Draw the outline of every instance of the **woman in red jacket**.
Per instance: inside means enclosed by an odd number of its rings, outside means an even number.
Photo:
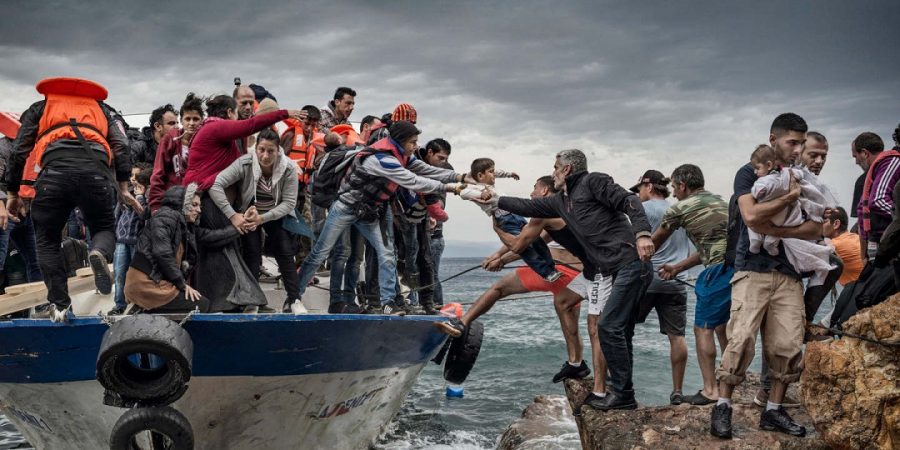
[[[176,185],[181,185],[187,166],[190,143],[204,118],[202,99],[193,93],[189,93],[180,109],[181,129],[171,129],[163,138],[158,146],[153,169],[148,196],[148,204],[154,213],[160,208],[163,196],[167,189]]]
[[[232,96],[220,95],[206,101],[208,118],[204,120],[190,144],[188,163],[182,184],[197,183],[204,192],[212,185],[218,174],[244,153],[238,146],[238,140],[243,148],[245,138],[289,117],[300,120],[305,119],[305,111],[278,110],[252,117],[245,120],[235,120],[237,105]],[[237,305],[246,311],[254,310],[257,306],[267,308],[267,299],[241,256],[239,244],[236,240],[233,244],[217,248],[199,248],[194,284],[199,292],[211,302],[210,311],[226,311]],[[243,220],[243,211],[238,211],[236,220],[229,220],[215,204],[208,195],[203,195],[200,221],[200,226],[215,230],[233,226],[242,234],[255,229],[254,222]],[[226,195],[231,202],[236,201],[238,192],[226,190]]]

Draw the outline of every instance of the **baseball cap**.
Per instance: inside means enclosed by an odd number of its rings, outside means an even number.
[[[647,170],[634,186],[630,188],[630,192],[638,193],[641,185],[647,183],[658,185],[664,185],[668,184],[668,181],[664,175],[660,172],[656,170]]]

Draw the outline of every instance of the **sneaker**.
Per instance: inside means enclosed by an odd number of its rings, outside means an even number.
[[[453,318],[447,321],[443,321],[435,322],[434,325],[437,328],[442,332],[454,338],[458,338],[462,335],[465,330],[465,325],[457,318]]]
[[[407,314],[405,308],[395,302],[391,302],[382,306],[381,311],[382,314],[387,315],[404,316]]]
[[[257,314],[259,310],[259,306],[257,305],[246,305],[243,309],[242,313],[247,314]]]
[[[437,315],[439,314],[439,310],[435,309],[432,305],[427,305],[423,307],[423,311],[424,315]]]
[[[679,405],[685,402],[685,398],[681,391],[673,391],[670,395],[670,404],[673,405]]]
[[[606,396],[593,404],[588,404],[586,405],[598,410],[602,411],[615,410],[633,410],[638,408],[633,389],[628,391],[620,393],[608,391]]]
[[[806,435],[806,428],[793,421],[784,408],[781,407],[773,410],[767,410],[763,412],[760,418],[759,428],[768,431],[777,431],[794,436],[803,437]]]
[[[62,310],[58,309],[57,305],[51,304],[48,310],[50,320],[55,323],[68,323],[70,320],[76,318],[72,311],[71,305]]]
[[[544,280],[549,283],[552,283],[556,281],[560,278],[561,278],[563,274],[562,273],[558,271],[554,271],[546,277],[545,276]]]
[[[111,316],[119,315],[123,315],[125,311],[125,307],[116,306],[115,307],[107,312],[106,315]]]
[[[718,404],[712,409],[711,416],[711,421],[710,432],[713,436],[724,439],[732,439],[732,408],[730,405],[724,404]]]
[[[101,294],[106,295],[110,294],[112,290],[113,278],[108,266],[107,258],[97,249],[90,251],[88,257],[90,265],[94,275],[95,284],[97,289]]]
[[[275,309],[267,305],[262,305],[258,307],[258,313],[263,314],[269,314],[274,313],[277,311]]]
[[[766,407],[768,400],[769,395],[769,391],[763,388],[759,390],[753,401],[754,404],[760,407]],[[800,401],[786,394],[782,402],[782,407],[789,408],[800,407]]]
[[[553,376],[552,381],[554,383],[558,383],[566,379],[581,379],[586,377],[590,374],[590,370],[583,359],[579,366],[572,366],[568,361],[564,362],[560,370]]]
[[[360,307],[354,303],[344,302],[336,302],[330,304],[328,308],[328,314],[366,314],[366,310]]]
[[[50,316],[50,311],[51,303],[44,303],[46,304],[39,305],[32,308],[28,317],[34,319],[49,318]]]
[[[372,305],[370,304],[365,307],[365,314],[368,314],[377,315],[382,313],[382,309],[380,305]]]
[[[290,305],[291,314],[292,313],[295,315],[308,314],[308,311],[303,304],[301,300],[297,299],[292,302]]]
[[[684,399],[692,405],[697,405],[702,406],[712,404],[717,402],[717,399],[713,399],[705,396],[702,390],[698,390],[697,394]]]

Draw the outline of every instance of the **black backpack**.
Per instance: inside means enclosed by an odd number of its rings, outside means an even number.
[[[855,302],[859,310],[876,305],[882,302],[890,296],[897,292],[897,287],[895,281],[895,269],[893,263],[883,267],[877,267],[873,264],[868,264],[864,269],[857,282],[855,294]]]
[[[318,168],[315,172],[312,179],[311,200],[313,204],[326,209],[330,207],[340,194],[339,190],[342,181],[352,165],[352,163],[356,157],[362,150],[355,147],[340,147],[329,152],[325,155]]]
[[[61,244],[63,259],[63,266],[68,277],[74,277],[78,268],[88,267],[88,249],[85,241],[80,240],[70,237],[65,237]]]

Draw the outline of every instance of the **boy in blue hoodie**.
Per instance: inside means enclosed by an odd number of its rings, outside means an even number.
[[[127,205],[119,203],[116,210],[116,247],[113,260],[115,277],[115,306],[107,315],[119,315],[123,313],[127,305],[124,294],[125,278],[135,251],[138,235],[143,227],[144,218]],[[138,163],[132,168],[131,187],[135,197],[148,212],[145,192],[149,186],[152,173],[152,166],[148,163]]]

